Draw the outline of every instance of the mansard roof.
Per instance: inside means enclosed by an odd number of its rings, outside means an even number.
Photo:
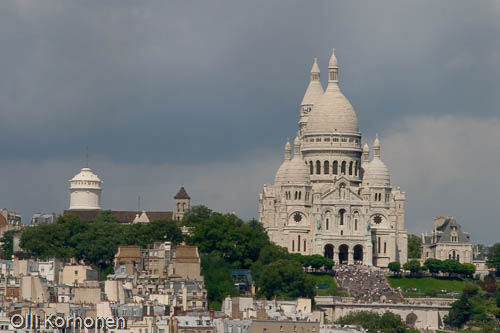
[[[453,217],[447,217],[444,221],[440,226],[436,227],[436,230],[438,234],[438,242],[451,242],[452,232],[456,231],[458,238],[458,243],[470,243],[470,235],[462,231],[460,226]]]

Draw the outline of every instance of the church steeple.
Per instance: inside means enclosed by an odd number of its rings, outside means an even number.
[[[329,85],[331,83],[338,83],[338,63],[337,59],[335,55],[335,49],[332,49],[332,53],[331,57],[329,61],[328,70],[329,74],[328,81]]]

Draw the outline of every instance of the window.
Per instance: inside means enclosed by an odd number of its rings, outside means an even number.
[[[326,230],[329,230],[329,220],[330,219],[326,218]]]
[[[387,249],[387,244],[388,243],[384,242],[384,255],[386,253]]]
[[[356,218],[354,221],[354,228],[356,232],[358,228],[358,221]]]
[[[316,161],[316,174],[319,174],[317,175],[321,174],[321,163],[320,161]]]
[[[346,174],[346,161],[343,161],[341,165],[341,174],[344,175]]]
[[[294,245],[294,240],[292,240],[292,252],[295,250]]]
[[[358,161],[355,162],[354,175],[357,176],[358,176],[358,170],[359,166]]]
[[[324,174],[329,174],[329,161],[324,161]]]
[[[379,236],[378,238],[378,247],[377,245],[378,249],[378,253],[381,253],[381,240]]]
[[[306,252],[306,240],[304,240],[303,243],[303,251]]]
[[[344,225],[344,219],[345,211],[346,210],[342,209],[340,210],[339,211],[339,225]]]
[[[313,165],[312,161],[309,161],[310,174],[312,175],[313,173]]]
[[[336,175],[338,174],[338,163],[339,162],[335,161],[333,163],[333,174]]]
[[[301,238],[299,234],[298,236],[297,251],[301,252],[300,251],[301,239],[299,238]]]
[[[352,175],[353,173],[353,163],[354,162],[350,161],[349,166],[349,175]]]

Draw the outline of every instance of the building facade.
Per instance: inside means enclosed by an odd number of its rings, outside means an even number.
[[[407,231],[405,227],[405,193],[391,184],[389,172],[381,157],[381,146],[378,135],[373,144],[373,157],[370,161],[370,151],[368,145],[361,146],[362,138],[354,108],[339,88],[338,63],[333,52],[328,65],[328,86],[324,91],[320,79],[320,71],[316,58],[311,71],[310,82],[300,106],[298,130],[293,146],[293,156],[290,142],[286,142],[284,161],[276,173],[274,184],[265,186],[259,197],[259,217],[272,241],[293,253],[318,254],[334,259],[335,263],[357,263],[386,267],[389,262],[396,261],[403,263],[407,262]]]
[[[431,258],[440,260],[453,259],[458,261],[461,263],[472,263],[473,259],[473,252],[472,245],[469,234],[462,231],[461,226],[457,223],[455,218],[450,216],[446,216],[442,217],[436,217],[434,220],[434,229],[430,235],[422,234],[422,242],[421,257],[424,261]]]

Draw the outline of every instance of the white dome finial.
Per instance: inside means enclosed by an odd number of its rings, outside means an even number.
[[[338,68],[338,63],[337,59],[335,55],[335,48],[333,48],[331,58],[330,58],[328,67],[331,68]]]
[[[299,137],[297,136],[296,135],[294,142],[294,158],[301,156],[300,155],[300,146],[301,146]]]
[[[315,57],[314,60],[313,65],[311,70],[311,74],[320,74],[320,69],[318,63],[318,58]],[[315,77],[311,76],[311,79],[315,79]],[[319,80],[319,75],[318,78]]]
[[[373,145],[374,153],[374,157],[380,157],[380,149],[381,147],[378,135],[378,133],[377,132]]]
[[[285,161],[287,161],[291,160],[291,145],[289,140],[287,137],[287,141],[285,145]]]

